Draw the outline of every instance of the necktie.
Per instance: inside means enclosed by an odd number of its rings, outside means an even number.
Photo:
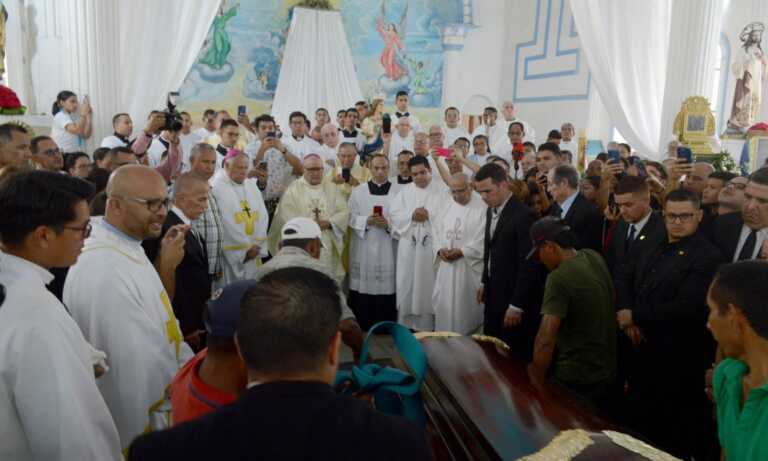
[[[738,257],[737,261],[742,261],[752,259],[756,244],[757,235],[757,231],[751,230],[746,240]]]
[[[630,224],[629,231],[629,233],[625,242],[625,253],[628,253],[631,246],[635,238],[636,230],[634,224]]]

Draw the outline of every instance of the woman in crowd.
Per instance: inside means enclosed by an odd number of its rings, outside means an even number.
[[[51,130],[51,136],[56,143],[64,153],[69,153],[83,151],[85,146],[85,140],[90,137],[92,128],[91,121],[92,110],[88,98],[84,98],[82,105],[78,103],[77,95],[70,91],[65,90],[60,92],[52,106],[53,124]]]

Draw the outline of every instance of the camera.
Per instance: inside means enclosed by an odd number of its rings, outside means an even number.
[[[165,123],[161,130],[166,131],[170,131],[177,132],[182,130],[183,122],[181,115],[176,109],[176,99],[180,94],[177,92],[170,92],[167,99],[166,110],[164,111],[159,111],[165,116]]]

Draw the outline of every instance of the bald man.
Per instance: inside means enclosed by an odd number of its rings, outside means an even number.
[[[711,164],[702,162],[697,163],[693,164],[691,173],[687,175],[683,185],[685,189],[695,193],[701,197],[703,190],[706,188],[708,176],[715,171]]]
[[[185,236],[183,258],[175,269],[173,280],[172,306],[180,325],[185,342],[197,353],[204,345],[204,326],[202,316],[203,310],[211,294],[212,278],[210,272],[206,245],[201,234],[191,224],[200,218],[209,206],[209,184],[205,178],[192,172],[181,175],[174,184],[173,195],[173,205],[166,216],[161,236],[155,239],[145,240],[143,246],[150,260],[155,261],[159,248],[161,239],[179,225],[190,226]]]
[[[231,151],[224,160],[224,172],[215,176],[212,186],[213,192],[220,209],[223,234],[223,250],[224,260],[222,281],[216,281],[216,287],[221,288],[235,281],[254,277],[262,258],[268,256],[266,242],[269,217],[262,195],[255,178],[248,178],[249,162],[248,156],[238,151]]]
[[[143,240],[160,237],[168,213],[169,201],[164,178],[152,168],[139,165],[126,165],[116,170],[110,178],[106,191],[108,197],[104,219],[92,219],[93,229],[76,264],[70,270],[64,286],[63,300],[88,341],[96,348],[106,352],[110,369],[97,383],[118,428],[122,448],[126,448],[131,441],[145,430],[150,409],[164,398],[164,390],[183,363],[193,356],[191,349],[185,344],[167,292],[156,269],[147,257],[141,245]],[[188,226],[180,224],[170,228],[161,242],[157,259],[165,270],[175,269],[183,258],[185,237]]]
[[[347,202],[339,187],[331,181],[323,181],[323,161],[318,154],[309,154],[303,160],[304,176],[291,184],[285,192],[276,211],[269,235],[269,250],[272,255],[277,254],[279,244],[281,240],[281,230],[284,224],[295,217],[306,217],[315,220],[322,231],[321,238],[323,245],[319,260],[329,268],[329,274],[340,284],[346,272],[342,262],[342,257],[349,219],[349,210]]]

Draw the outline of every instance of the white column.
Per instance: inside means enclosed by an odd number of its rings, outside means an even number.
[[[464,101],[459,101],[460,87],[462,67],[461,60],[461,53],[469,26],[465,24],[454,23],[445,25],[443,29],[442,42],[444,52],[443,61],[443,91],[442,95],[443,107],[455,106],[460,108]]]
[[[724,2],[720,0],[675,0],[672,4],[672,16],[666,76],[666,80],[659,145],[659,152],[664,152],[668,141],[673,138],[673,123],[683,101],[689,96],[700,96],[709,97],[716,83],[713,79],[722,21]]]

